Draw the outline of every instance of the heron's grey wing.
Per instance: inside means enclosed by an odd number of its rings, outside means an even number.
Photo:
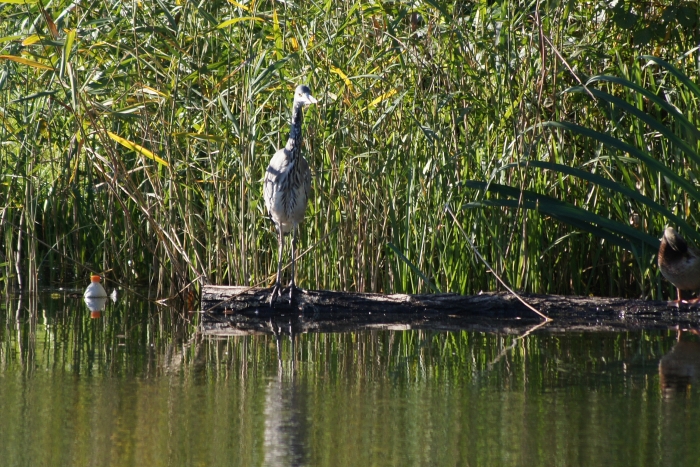
[[[263,195],[268,212],[272,209],[276,193],[279,188],[280,180],[286,167],[285,151],[283,147],[277,151],[273,156],[267,168],[264,176]]]
[[[305,195],[305,201],[309,199],[312,178],[312,174],[308,163],[305,158],[301,157],[300,160],[300,169],[302,174],[302,178],[303,188]]]
[[[269,165],[264,175],[263,188],[263,196],[265,205],[269,212],[272,202],[274,194],[274,182],[275,178],[272,174]]]

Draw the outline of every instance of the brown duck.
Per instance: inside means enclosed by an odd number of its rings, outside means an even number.
[[[700,252],[686,242],[684,238],[671,227],[666,227],[661,243],[658,255],[658,264],[662,275],[674,285],[677,289],[678,298],[676,303],[681,302],[681,290],[696,291],[700,290]],[[697,303],[699,299],[695,299],[691,301]]]

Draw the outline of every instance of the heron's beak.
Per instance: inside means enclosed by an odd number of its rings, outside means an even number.
[[[309,94],[308,93],[305,97],[306,99],[306,103],[309,104],[317,104],[318,102],[318,100]]]

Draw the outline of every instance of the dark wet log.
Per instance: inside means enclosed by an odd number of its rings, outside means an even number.
[[[285,294],[272,309],[268,304],[270,289],[216,286],[204,286],[202,293],[202,313],[205,333],[225,335],[263,333],[287,329],[293,332],[338,332],[362,329],[402,329],[469,330],[517,332],[542,322],[541,318],[522,304],[516,297],[507,293],[486,293],[465,297],[458,294],[390,295],[327,291],[298,292],[291,307]],[[529,295],[524,294],[523,298],[532,306],[554,320],[543,327],[552,331],[666,329],[700,327],[700,313],[697,308],[671,306],[665,302],[593,297]]]

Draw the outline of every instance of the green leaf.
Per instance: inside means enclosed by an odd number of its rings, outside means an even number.
[[[658,249],[659,243],[658,239],[630,226],[598,215],[569,203],[545,195],[530,191],[517,189],[509,186],[472,180],[465,182],[466,186],[507,196],[516,200],[523,199],[528,202],[533,203],[531,209],[535,208],[570,223],[571,220],[583,222],[596,225],[618,235],[644,243]]]
[[[44,91],[36,93],[26,96],[10,101],[10,103],[17,103],[29,101],[42,97],[47,96],[52,96],[56,94],[58,92],[55,90],[51,91]]]
[[[485,200],[469,202],[463,205],[464,208],[504,207],[516,209],[523,208],[541,212],[576,228],[590,233],[606,240],[613,244],[629,251],[633,251],[634,247],[630,241],[612,233],[595,225],[576,218],[563,215],[558,212],[548,210],[546,206],[541,206],[537,203],[532,201],[525,201],[496,199],[494,200]]]
[[[633,115],[667,138],[672,143],[697,163],[700,164],[700,156],[686,142],[681,139],[670,129],[648,114],[639,109],[633,105],[619,98],[602,91],[592,88],[587,88],[579,86],[567,89],[565,92],[576,92],[588,94],[589,93],[618,107]]]
[[[667,178],[686,191],[686,193],[700,203],[700,192],[687,180],[681,177],[671,170],[666,166],[646,153],[631,145],[609,135],[569,122],[546,122],[541,125],[547,127],[559,128],[581,134],[582,136],[591,137],[606,145],[628,153],[641,161],[650,168],[660,173]]]
[[[398,248],[392,243],[390,242],[386,244],[393,252],[415,272],[433,291],[437,293],[441,293],[440,289],[431,282],[412,262],[408,260]]]
[[[653,56],[647,55],[643,55],[642,58],[649,61],[653,62],[665,68],[673,75],[683,84],[689,89],[700,99],[700,87],[687,76],[678,69],[669,63],[660,58]]]
[[[257,87],[266,80],[269,75],[283,66],[288,61],[293,58],[296,58],[297,54],[293,53],[275,62],[269,66],[261,73],[257,76],[255,78],[251,85],[254,90],[253,94],[257,94],[262,88]]]
[[[221,29],[243,21],[247,21],[264,22],[264,19],[259,17],[238,17],[236,18],[230,19],[223,22],[216,26],[216,28]]]
[[[678,226],[682,228],[684,232],[688,232],[688,236],[693,238],[696,242],[700,243],[700,233],[694,229],[684,220],[662,205],[636,191],[616,182],[581,169],[571,167],[566,165],[541,161],[523,161],[519,163],[509,164],[503,168],[505,169],[515,166],[539,168],[558,172],[564,174],[574,176],[619,193],[640,203],[665,216]]]
[[[600,81],[616,83],[629,88],[641,94],[658,106],[664,109],[670,114],[690,133],[696,138],[700,140],[700,130],[672,105],[649,90],[641,86],[626,79],[613,76],[601,75],[592,77],[588,80],[587,85]]]

